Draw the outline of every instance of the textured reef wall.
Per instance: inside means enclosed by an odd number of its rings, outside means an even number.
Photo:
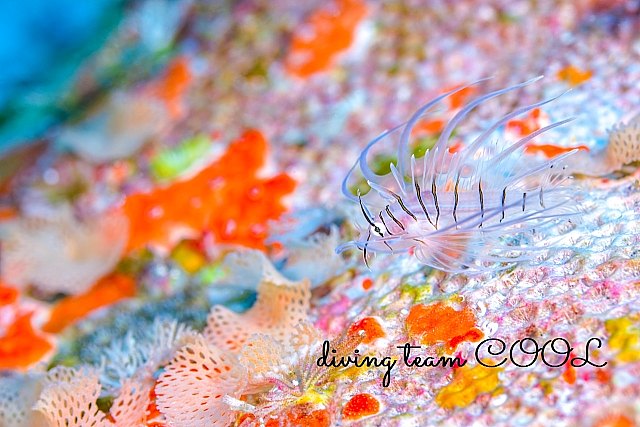
[[[0,147],[19,146],[0,157],[0,427],[55,426],[149,427],[260,426],[640,426],[640,126],[640,8],[636,1],[499,0],[411,1],[388,0],[266,1],[145,0],[138,2],[100,2],[113,10],[93,34],[45,31],[62,18],[21,10],[22,31],[31,31],[41,49],[31,53],[43,64],[58,45],[61,63],[40,80],[32,71],[0,101]],[[63,10],[83,22],[87,6],[65,2]]]

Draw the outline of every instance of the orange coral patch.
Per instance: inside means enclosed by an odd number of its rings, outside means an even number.
[[[375,318],[371,317],[367,317],[355,322],[351,325],[348,331],[348,335],[353,335],[358,334],[358,332],[362,330],[365,331],[365,337],[362,342],[367,344],[372,342],[377,339],[385,336],[386,335],[382,327],[379,322]]]
[[[412,307],[408,316],[405,321],[406,326],[410,336],[419,339],[422,344],[431,345],[442,342],[446,343],[447,349],[453,351],[461,341],[478,341],[483,337],[483,333],[475,327],[475,317],[472,311],[468,307],[460,311],[457,311],[441,302],[430,305],[419,304]]]
[[[456,370],[453,380],[446,386],[440,389],[436,397],[436,402],[443,407],[451,409],[457,406],[461,408],[468,406],[481,394],[490,392],[494,390],[500,385],[499,374],[504,368],[488,368],[484,366],[478,365],[472,368],[468,366]]]
[[[575,384],[577,378],[577,374],[575,369],[571,364],[567,364],[567,368],[563,374],[562,373],[562,377],[568,384],[572,385]]]
[[[598,427],[634,427],[635,423],[630,419],[627,416],[620,414],[613,415],[607,416],[599,420],[595,426]]]
[[[232,143],[225,154],[192,178],[174,183],[167,187],[160,187],[149,193],[128,196],[124,208],[131,223],[128,250],[143,247],[147,242],[171,246],[176,243],[171,241],[171,232],[180,226],[189,228],[197,232],[210,231],[217,242],[235,243],[258,249],[264,249],[264,240],[267,236],[266,224],[268,220],[276,219],[286,210],[280,199],[294,190],[295,182],[289,176],[282,174],[266,179],[258,178],[255,173],[263,165],[268,145],[263,136],[256,130],[246,132],[239,140]]]
[[[152,90],[156,96],[164,101],[170,114],[174,117],[178,117],[182,115],[183,106],[182,99],[192,80],[192,76],[189,67],[188,59],[180,56],[169,64],[162,78],[152,84]]]
[[[572,65],[571,65],[564,68],[557,73],[558,78],[567,82],[571,85],[577,85],[591,78],[593,74],[590,70],[583,71]]]
[[[18,213],[16,209],[15,208],[7,207],[0,207],[0,222],[2,221],[11,219],[16,217]]]
[[[473,86],[469,86],[449,96],[448,98],[451,109],[457,109],[461,107],[466,104],[466,100],[471,96],[475,94],[479,90]],[[456,89],[462,85],[458,85],[444,89],[443,93],[446,93],[452,90]]]
[[[266,423],[266,427],[294,426],[301,427],[327,427],[331,425],[331,420],[328,409],[315,410],[311,411],[311,406],[302,404],[289,408],[279,415],[278,418],[271,419]]]
[[[166,423],[159,421],[152,421],[157,419],[160,420],[164,417],[157,407],[156,402],[155,385],[150,391],[149,395],[150,401],[147,411],[147,427],[164,427]]]
[[[285,66],[288,72],[300,78],[305,78],[315,73],[329,69],[333,64],[337,54],[349,47],[353,42],[355,30],[368,11],[365,1],[359,0],[333,0],[323,3],[293,35],[289,51],[285,60]]]
[[[135,296],[135,282],[131,277],[120,274],[112,274],[101,278],[86,294],[65,297],[54,306],[49,321],[42,329],[46,332],[55,333],[59,332],[72,323],[84,317],[90,312],[96,309],[110,304],[124,298]]]
[[[7,285],[0,279],[0,306],[7,305],[13,303],[17,299],[18,293],[17,289],[11,287]]]
[[[549,116],[539,108],[535,108],[529,112],[527,116],[523,119],[513,119],[506,123],[506,129],[514,133],[518,136],[523,137],[532,133],[540,129],[550,121]]]
[[[543,153],[546,157],[551,158],[555,157],[559,155],[576,149],[589,151],[589,147],[582,145],[574,147],[560,147],[552,145],[544,145],[526,145],[525,151],[532,154]]]
[[[365,278],[362,282],[362,286],[364,290],[368,290],[373,286],[373,282],[372,279],[368,278]]]
[[[249,413],[245,413],[240,416],[233,425],[234,426],[242,426],[245,421],[249,420],[251,421],[255,419],[255,417],[254,415]]]
[[[440,132],[444,129],[445,121],[440,119],[435,119],[430,121],[423,121],[416,124],[413,128],[411,132],[414,135],[432,135]]]
[[[610,383],[612,378],[612,374],[611,371],[605,368],[603,368],[595,370],[594,375],[596,380],[602,384],[606,384]]]
[[[31,324],[31,319],[32,313],[28,313],[16,319],[14,323],[9,327],[4,336],[0,338],[0,369],[24,369],[37,362],[48,352],[51,350],[52,346],[46,339],[36,333]]]
[[[352,397],[346,404],[343,410],[343,420],[356,420],[368,416],[377,414],[380,409],[380,403],[375,397],[366,393],[358,394]]]

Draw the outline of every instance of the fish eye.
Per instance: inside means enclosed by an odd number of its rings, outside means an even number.
[[[384,237],[382,232],[381,229],[378,224],[374,224],[372,227],[373,231],[378,234],[382,237]]]

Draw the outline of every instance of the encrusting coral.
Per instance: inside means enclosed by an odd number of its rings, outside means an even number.
[[[54,347],[50,339],[34,329],[32,322],[33,313],[25,313],[23,314],[18,314],[13,322],[7,328],[0,337],[0,370],[5,369],[13,369],[26,370],[46,358],[46,355],[50,354]]]
[[[81,366],[76,368],[56,367],[47,373],[45,378],[40,378],[40,388],[44,387],[35,408],[45,415],[50,426],[138,427],[146,425],[155,425],[159,416],[159,422],[164,423],[164,417],[158,414],[153,399],[157,371],[170,362],[179,348],[203,340],[202,336],[191,329],[174,321],[156,320],[153,327],[143,336],[135,337],[131,334],[114,343],[104,352],[102,364],[95,366]],[[112,402],[106,411],[104,407],[98,407],[99,399]]]
[[[243,352],[260,347],[261,340],[268,339],[276,346],[286,342],[295,342],[296,325],[307,319],[310,299],[309,281],[295,283],[283,278],[268,261],[263,260],[267,266],[257,287],[258,297],[253,307],[243,314],[237,314],[222,306],[214,306],[207,320],[207,325],[202,335],[180,349],[159,378],[156,390],[158,410],[166,416],[168,423],[176,426],[193,427],[208,425],[227,425],[236,415],[223,398],[237,399],[243,394],[256,391],[265,385],[252,365],[259,357],[247,357]]]
[[[314,12],[300,29],[294,33],[289,51],[285,60],[285,65],[288,72],[300,78],[306,78],[316,73],[328,70],[334,63],[337,55],[349,47],[353,42],[357,27],[366,15],[368,9],[365,2],[358,0],[334,0],[325,3]]]
[[[124,210],[131,223],[131,233],[128,245],[129,250],[141,248],[148,244],[163,248],[172,248],[182,237],[209,232],[216,243],[232,243],[263,250],[266,236],[266,221],[277,217],[286,210],[281,199],[294,190],[295,183],[287,174],[281,174],[266,179],[258,176],[257,172],[263,166],[268,145],[264,137],[256,130],[245,132],[240,139],[230,144],[226,153],[194,176],[148,192],[129,195],[124,203]]]
[[[34,311],[39,310],[39,305],[24,300],[18,290],[5,284],[0,279],[0,371],[5,369],[26,370],[34,366],[52,354],[55,347],[53,338],[42,334],[37,327],[39,322],[34,320]]]
[[[117,427],[138,427],[145,424],[147,420],[147,411],[150,404],[150,395],[151,387],[140,380],[130,379],[123,379],[120,391],[120,395],[114,400],[109,413],[114,422]]]
[[[213,425],[227,425],[241,413],[245,413],[240,425],[263,425],[283,414],[284,418],[301,417],[294,409],[304,407],[306,413],[324,409],[331,398],[331,391],[326,388],[333,374],[333,368],[317,365],[316,360],[325,340],[322,332],[306,321],[298,324],[293,333],[285,342],[264,334],[254,334],[245,345],[238,356],[214,346],[201,337],[180,349],[161,375],[155,390],[157,407],[166,417],[168,424],[178,427],[201,427]],[[353,334],[332,341],[330,345],[337,350],[335,356],[339,358],[351,353],[363,339],[363,334]],[[252,403],[240,400],[241,396],[248,396]]]
[[[131,277],[125,275],[113,273],[102,278],[86,292],[79,295],[71,295],[64,298],[55,304],[52,308],[49,320],[43,327],[43,331],[51,333],[56,333],[61,331],[69,325],[82,318],[92,311],[101,307],[111,304],[124,298],[133,297],[136,289],[135,282]]]
[[[56,367],[47,374],[45,382],[46,384],[34,408],[43,413],[47,419],[50,427],[76,426],[107,427],[139,427],[146,422],[148,406],[150,402],[149,393],[151,388],[140,380],[130,379],[123,379],[119,394],[113,401],[108,414],[103,413],[98,404],[102,387],[99,380],[99,372],[95,369],[88,367],[73,368],[61,367]]]
[[[146,385],[152,385],[155,381],[155,376],[159,369],[170,361],[177,350],[182,347],[197,340],[199,334],[189,327],[170,320],[156,319],[150,329],[135,334],[130,332],[122,338],[111,343],[111,346],[104,350],[101,363],[99,367],[101,383],[106,390],[114,390],[121,386],[121,379],[126,378],[135,378],[140,380]]]

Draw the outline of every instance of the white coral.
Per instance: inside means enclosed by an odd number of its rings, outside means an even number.
[[[128,219],[117,212],[107,214],[82,222],[75,218],[70,207],[65,205],[56,211],[54,215],[44,218],[20,218],[3,222],[0,229],[3,253],[0,259],[0,267],[4,279],[21,289],[31,284],[48,293],[59,293],[78,294],[86,291],[101,277],[110,272],[120,259],[128,238]]]
[[[79,155],[86,160],[97,163],[110,161],[131,156],[147,141],[161,131],[166,112],[163,106],[158,102],[135,93],[120,92],[116,91],[109,98],[107,103],[97,112],[76,125],[63,128],[58,138],[58,143],[71,148]]]

